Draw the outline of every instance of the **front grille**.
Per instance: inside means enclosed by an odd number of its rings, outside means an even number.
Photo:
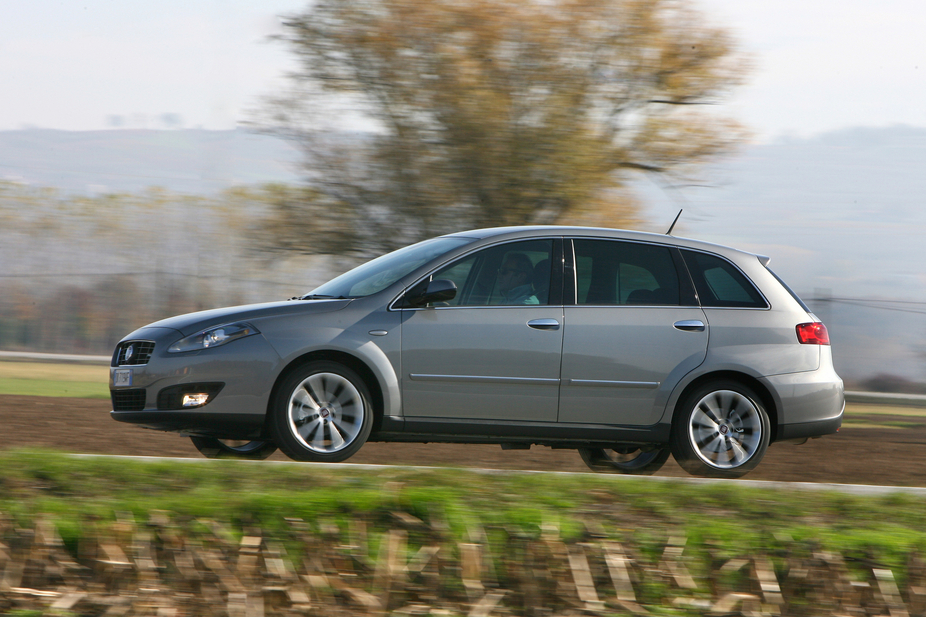
[[[155,347],[155,343],[151,341],[128,341],[120,344],[115,355],[113,366],[138,366],[147,364]]]
[[[125,390],[111,390],[111,394],[113,410],[119,412],[144,411],[146,403],[146,389],[127,389]]]

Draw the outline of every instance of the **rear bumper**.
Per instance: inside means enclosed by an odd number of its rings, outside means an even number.
[[[796,424],[785,425],[780,427],[776,441],[780,441],[818,437],[824,435],[836,433],[841,427],[843,414],[841,412],[838,417],[825,420]]]
[[[768,377],[763,380],[774,397],[778,414],[778,425],[775,434],[775,441],[816,437],[837,432],[841,426],[845,407],[843,382],[833,370],[825,367],[815,371],[787,374]]]

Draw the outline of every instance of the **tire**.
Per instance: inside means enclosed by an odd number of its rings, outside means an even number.
[[[272,398],[270,412],[270,432],[281,451],[294,460],[312,462],[339,462],[347,459],[358,451],[366,441],[372,428],[373,410],[369,393],[364,381],[352,370],[338,363],[327,361],[316,361],[302,366],[284,378]]]
[[[762,459],[768,447],[770,436],[770,423],[760,398],[749,388],[738,382],[724,380],[703,385],[686,397],[677,408],[672,424],[671,451],[680,466],[692,475],[722,478],[739,478],[755,468]]]
[[[247,441],[225,440],[208,437],[191,436],[191,440],[196,448],[207,458],[231,458],[255,460],[264,460],[277,451],[277,447],[273,442],[263,441]]]
[[[670,452],[668,447],[648,449],[642,449],[634,444],[625,446],[617,446],[613,449],[591,448],[579,449],[579,453],[586,465],[593,471],[639,475],[651,475],[660,469],[668,459]]]

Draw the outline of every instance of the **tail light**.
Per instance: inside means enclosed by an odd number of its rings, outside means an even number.
[[[830,345],[830,339],[825,325],[820,322],[814,322],[810,323],[804,323],[796,325],[796,330],[798,339],[801,344]]]

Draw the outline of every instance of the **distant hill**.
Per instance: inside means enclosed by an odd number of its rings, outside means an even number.
[[[263,183],[272,181],[295,182],[298,178],[295,163],[299,160],[296,151],[283,140],[242,130],[220,131],[194,130],[117,130],[74,132],[41,129],[28,129],[15,131],[0,131],[0,179],[54,187],[71,192],[91,193],[114,192],[133,192],[156,186],[183,193],[210,194],[234,185]]]
[[[713,167],[694,185],[677,186],[655,178],[643,178],[635,185],[647,206],[648,231],[665,232],[680,207],[685,210],[673,234],[717,242],[772,256],[771,267],[795,289],[830,326],[838,367],[844,376],[862,378],[877,373],[891,373],[926,382],[926,207],[926,129],[899,126],[888,128],[854,128],[813,137],[744,147],[737,156]],[[83,193],[134,192],[154,185],[182,193],[211,194],[234,185],[298,181],[298,153],[282,140],[245,131],[171,130],[121,130],[77,132],[31,129],[0,132],[0,178]]]
[[[880,129],[849,129],[816,137],[745,148],[740,156],[712,170],[702,187],[658,190],[651,184],[644,189],[650,208],[670,221],[679,207],[685,208],[680,232],[770,255],[774,266],[790,272],[789,280],[802,289],[830,288],[836,296],[845,296],[851,288],[886,298],[926,301],[923,234],[926,229],[926,129],[897,127]]]
[[[830,327],[838,369],[846,377],[876,373],[878,368],[919,381],[926,381],[926,146],[926,129],[899,126],[887,128],[852,128],[805,139],[784,140],[773,144],[746,147],[737,157],[713,169],[700,186],[672,188],[649,183],[639,185],[652,215],[661,217],[659,231],[664,231],[679,208],[686,209],[675,233],[734,246],[771,256],[770,266],[796,289]]]

